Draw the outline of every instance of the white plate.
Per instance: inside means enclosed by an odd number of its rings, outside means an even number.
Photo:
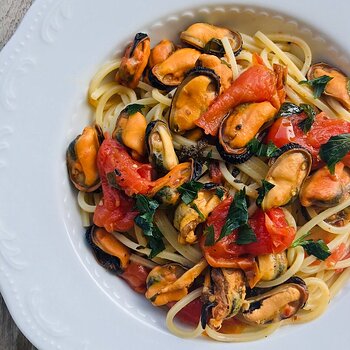
[[[40,349],[113,349],[129,346],[136,348],[198,349],[204,346],[209,349],[226,349],[236,346],[242,349],[293,349],[297,346],[324,349],[334,346],[335,338],[338,349],[348,348],[350,333],[348,329],[348,311],[350,307],[350,293],[349,286],[342,291],[331,304],[326,314],[314,322],[300,326],[284,327],[268,338],[252,344],[219,344],[206,339],[182,340],[168,333],[163,312],[151,306],[143,297],[132,292],[122,281],[108,273],[97,264],[85,244],[75,199],[67,179],[64,155],[67,144],[81,129],[92,114],[86,103],[86,93],[89,81],[100,65],[122,49],[138,30],[146,30],[151,36],[153,43],[166,36],[174,37],[180,30],[193,21],[202,20],[225,24],[250,34],[257,30],[291,32],[302,36],[311,44],[317,60],[324,59],[350,72],[350,37],[348,33],[348,17],[350,6],[344,1],[271,1],[261,0],[224,3],[220,1],[178,0],[170,2],[162,0],[136,1],[36,0],[14,37],[0,54],[0,277],[1,292],[16,323],[28,338]]]

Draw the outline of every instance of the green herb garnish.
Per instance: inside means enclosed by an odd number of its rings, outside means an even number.
[[[261,186],[258,190],[258,196],[256,200],[256,204],[260,207],[265,196],[275,185],[263,179],[262,182],[262,188]]]
[[[267,157],[269,158],[274,156],[278,153],[279,149],[271,140],[267,145],[260,142],[258,139],[254,138],[247,144],[247,146],[250,152],[257,156],[262,156]]]
[[[322,160],[326,163],[329,170],[333,175],[335,171],[335,166],[350,150],[350,132],[345,134],[341,134],[334,136],[330,137],[328,141],[320,147],[319,155]]]
[[[255,233],[251,227],[248,223],[241,225],[238,229],[237,237],[236,242],[239,245],[245,245],[257,241],[257,238]]]
[[[245,188],[235,194],[234,199],[231,204],[228,213],[226,221],[221,231],[220,235],[219,240],[228,235],[234,230],[243,225],[247,223],[248,219],[247,203],[246,196]]]
[[[140,104],[131,104],[127,106],[126,106],[124,110],[129,116],[134,114],[138,112],[141,112],[142,108],[144,108],[144,105]]]
[[[203,214],[199,209],[197,205],[194,203],[192,203],[191,206],[191,208],[195,210],[198,214],[201,220],[205,220],[205,218]]]
[[[208,226],[204,232],[205,238],[206,236],[205,242],[205,246],[213,246],[215,243],[215,235],[214,228],[211,224],[210,226]]]
[[[196,199],[198,195],[198,191],[203,188],[203,184],[199,182],[191,180],[191,181],[184,184],[179,187],[179,193],[180,191],[182,201],[186,204],[190,204],[194,199]]]
[[[162,239],[162,235],[158,228],[153,224],[154,215],[156,210],[159,206],[158,202],[150,199],[143,195],[136,195],[136,208],[140,214],[134,218],[134,222],[143,230],[143,234],[148,238],[148,245],[151,250],[150,256],[151,258],[155,256],[160,252],[165,249],[164,243]]]
[[[299,84],[306,84],[313,88],[313,94],[314,98],[318,98],[321,96],[325,89],[329,81],[333,79],[334,78],[327,75],[323,75],[323,76],[310,80],[308,80],[300,81]]]
[[[307,104],[300,104],[300,106],[307,116],[305,119],[298,123],[298,125],[302,130],[304,133],[305,134],[310,130],[314,121],[316,115],[316,111],[315,110],[311,105]]]
[[[320,260],[326,260],[331,254],[329,248],[323,240],[321,239],[314,241],[310,239],[309,240],[305,240],[306,237],[310,235],[310,233],[308,232],[292,243],[291,247],[302,246],[306,251],[309,255],[313,255],[314,256]]]
[[[217,187],[215,190],[215,194],[219,197],[220,201],[222,199],[225,193],[224,189],[222,187]]]
[[[286,102],[282,104],[276,116],[277,117],[287,117],[295,114],[299,114],[304,110],[298,106],[292,103]]]

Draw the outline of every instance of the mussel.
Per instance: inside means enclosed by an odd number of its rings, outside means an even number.
[[[257,258],[259,269],[260,275],[260,279],[264,281],[268,281],[276,279],[286,271],[288,267],[288,262],[285,250],[284,252],[278,253],[274,253],[263,255],[259,255]]]
[[[104,228],[98,227],[94,225],[87,229],[86,234],[86,239],[89,245],[92,249],[97,261],[105,268],[111,272],[117,274],[121,274],[126,267],[127,267],[129,263],[130,253],[128,248],[126,247],[114,237],[112,233],[107,232]]]
[[[123,110],[121,112],[117,119],[116,123],[115,128],[111,136],[116,139],[134,152],[136,152],[136,158],[142,157],[145,153],[145,136],[147,124],[146,118],[137,110],[139,105],[134,104],[128,106]]]
[[[179,162],[173,146],[171,134],[167,124],[164,121],[158,120],[150,122],[147,126],[146,131],[146,140],[149,156],[149,160],[152,165],[157,169],[160,174],[166,173],[175,167]]]
[[[100,180],[97,167],[97,152],[103,140],[103,134],[101,128],[97,125],[85,127],[81,135],[79,135],[69,144],[66,154],[66,159],[67,167],[70,179],[76,188],[81,191],[87,192],[91,192],[97,189],[100,185]]]
[[[305,283],[301,278],[293,277],[284,283],[262,294],[259,294],[251,298],[246,299],[242,307],[240,315],[240,319],[247,323],[254,325],[263,325],[281,321],[282,320],[292,317],[306,304],[309,294]]]
[[[221,92],[227,89],[231,84],[233,80],[232,70],[229,67],[226,62],[225,62],[214,55],[205,54],[201,54],[196,63],[197,68],[198,67],[203,67],[208,68],[214,70],[214,71],[220,79]]]
[[[230,43],[232,49],[235,55],[238,55],[242,48],[243,41],[241,36],[239,32],[233,31],[226,28],[216,26],[206,23],[197,23],[193,24],[180,34],[180,39],[186,43],[197,48],[202,51],[219,56],[223,56],[225,53],[225,51],[221,41],[224,37],[227,37]]]
[[[212,268],[210,274],[210,279],[211,285],[203,287],[203,293],[201,298],[205,306],[206,305],[213,305],[210,318],[208,322],[209,326],[217,330],[221,328],[222,322],[227,319],[237,315],[243,304],[246,293],[245,278],[242,270],[238,269],[218,268]]]
[[[143,73],[147,65],[150,54],[150,39],[147,34],[143,33],[137,33],[132,43],[128,45],[126,49],[119,68],[115,77],[116,81],[123,85],[133,89],[136,88]]]
[[[164,39],[155,46],[151,51],[148,64],[150,68],[153,68],[155,65],[160,64],[165,61],[168,57],[176,51],[176,48],[173,42],[169,40],[165,39]]]
[[[312,164],[312,157],[308,150],[296,144],[288,144],[280,149],[281,155],[277,158],[270,168],[266,176],[265,180],[275,186],[267,192],[261,204],[262,209],[265,210],[283,206],[289,203],[297,197],[304,182],[310,172]]]
[[[171,130],[177,133],[183,133],[196,127],[194,121],[199,118],[202,113],[206,111],[206,110],[219,93],[220,89],[220,85],[219,78],[212,69],[197,67],[188,72],[185,78],[177,89],[173,98],[169,114],[169,125]]]
[[[264,130],[271,124],[277,110],[272,105],[270,102],[264,101],[266,102],[254,103],[246,103],[238,106],[223,119],[219,128],[217,148],[222,158],[228,162],[235,164],[242,163],[249,159],[252,155],[247,146],[249,142],[255,137],[262,140]]]
[[[159,306],[164,305],[170,302],[179,300],[186,296],[189,288],[197,277],[198,277],[207,266],[205,259],[204,258],[189,270],[185,269],[182,265],[174,263],[157,266],[150,271],[146,281],[147,290],[145,294],[146,298],[150,300],[153,305]]]
[[[201,53],[197,50],[190,48],[185,48],[177,50],[173,53],[164,61],[156,65],[149,71],[148,78],[152,86],[162,90],[169,90],[174,88],[180,84],[183,80],[187,72],[194,67],[197,60]]]
[[[350,169],[340,162],[335,165],[335,171],[334,175],[331,174],[326,166],[315,171],[311,176],[307,178],[302,188],[299,196],[301,204],[305,207],[308,207],[314,205],[320,207],[331,207],[336,205],[348,198],[350,194]]]
[[[308,72],[307,76],[308,80],[312,80],[324,76],[328,76],[332,78],[327,84],[324,91],[324,94],[332,97],[338,100],[345,108],[350,109],[350,90],[349,79],[343,72],[338,69],[331,66],[325,63],[318,63],[311,66]]]
[[[227,193],[224,191],[221,199],[216,193],[216,189],[212,190],[208,189],[203,189],[198,192],[197,198],[190,204],[180,203],[175,211],[174,216],[174,226],[179,232],[178,239],[179,243],[184,244],[192,244],[196,243],[198,237],[195,233],[195,230],[198,225],[206,220],[208,216],[215,208],[221,201],[227,197]]]

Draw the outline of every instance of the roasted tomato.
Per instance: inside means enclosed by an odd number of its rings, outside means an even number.
[[[298,125],[300,122],[306,118],[305,112],[287,117],[279,118],[271,127],[267,136],[267,141],[271,141],[278,147],[280,147],[291,142],[297,143],[306,148],[311,152],[313,159],[313,170],[319,167],[323,164],[318,156],[321,145],[327,142],[331,136],[337,135],[350,132],[350,122],[343,120],[329,118],[323,111],[316,116],[313,124],[309,132],[305,133],[302,130]],[[345,157],[344,162],[350,164],[348,161],[350,158],[349,154]]]
[[[146,281],[149,271],[149,269],[139,264],[133,262],[128,265],[128,266],[120,276],[128,283],[133,290],[139,293],[145,293],[146,291]]]
[[[184,307],[176,314],[176,318],[183,322],[183,323],[188,324],[193,326],[197,326],[201,316],[201,311],[203,303],[202,302],[199,297],[197,298]],[[176,302],[171,302],[166,305],[170,308],[176,304]]]
[[[200,245],[206,259],[211,266],[233,268],[244,264],[244,259],[248,259],[246,255],[251,255],[255,256],[272,253],[278,253],[283,251],[289,247],[295,236],[295,229],[287,223],[283,210],[279,208],[274,208],[264,212],[260,209],[247,221],[250,225],[255,233],[257,238],[257,242],[244,245],[240,245],[236,244],[237,230],[235,230],[229,235],[221,239],[212,246],[205,246],[205,236],[201,236]],[[213,225],[216,240],[219,238],[221,230],[225,222],[232,198],[228,198],[215,208],[207,220],[207,226]]]

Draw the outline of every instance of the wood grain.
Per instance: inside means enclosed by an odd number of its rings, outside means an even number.
[[[24,15],[32,3],[32,0],[0,0],[0,51],[13,34]],[[24,336],[17,327],[8,311],[5,303],[0,294],[0,350],[37,350]]]

